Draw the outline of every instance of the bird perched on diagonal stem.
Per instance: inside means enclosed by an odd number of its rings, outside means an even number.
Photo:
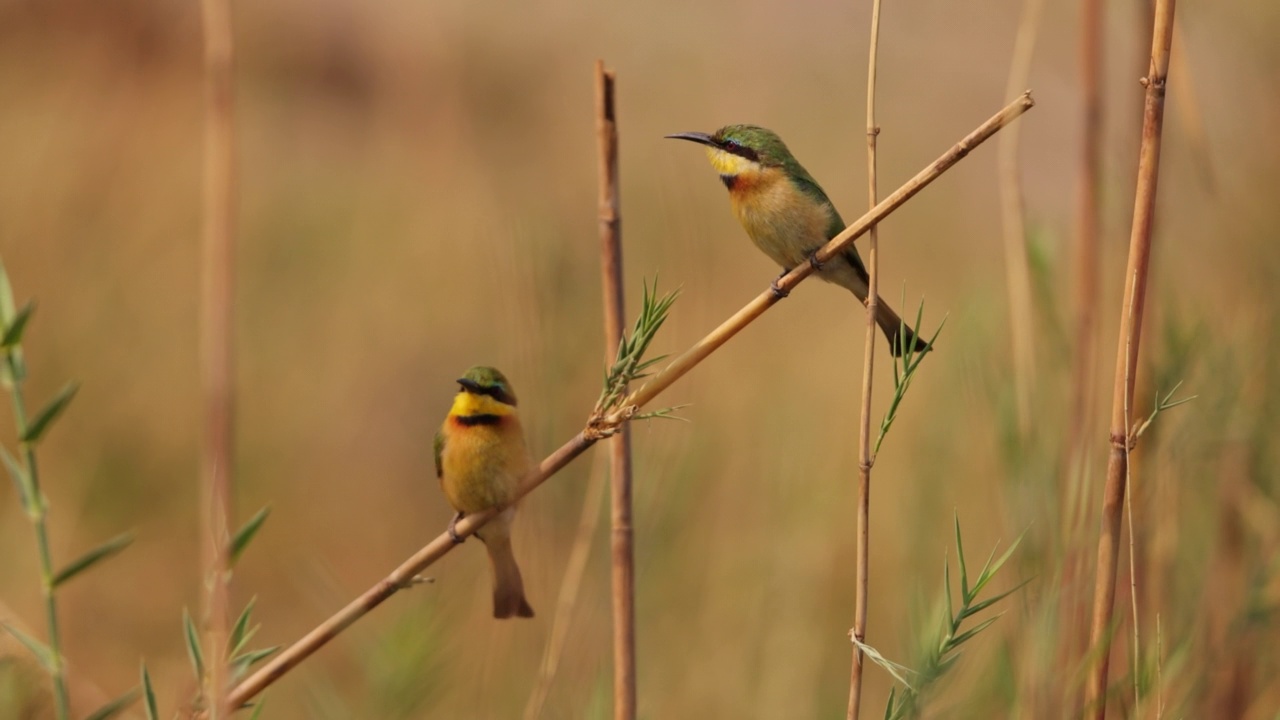
[[[710,161],[728,190],[734,213],[755,245],[784,269],[779,279],[801,263],[811,262],[820,278],[848,289],[865,305],[869,290],[869,275],[855,247],[848,245],[839,256],[819,265],[815,256],[817,250],[845,229],[846,225],[825,192],[792,154],[778,135],[769,129],[752,125],[728,125],[711,134],[692,132],[673,134],[665,137],[691,141],[706,146]],[[877,305],[876,322],[888,339],[891,350],[896,357],[911,342],[917,352],[929,349],[929,345],[907,326],[881,297]],[[779,297],[786,297],[775,281],[772,288]],[[899,333],[905,330],[907,337],[900,339]]]
[[[503,506],[509,506],[475,531],[487,549],[491,564],[494,585],[493,612],[495,618],[533,617],[534,613],[525,597],[522,578],[511,546],[511,528],[516,509],[513,504],[519,481],[533,465],[516,410],[517,398],[504,375],[493,367],[475,366],[457,380],[460,387],[447,417],[435,438],[434,451],[437,473],[444,495],[456,512],[447,530],[456,543],[463,540],[457,533],[456,524],[464,515]]]

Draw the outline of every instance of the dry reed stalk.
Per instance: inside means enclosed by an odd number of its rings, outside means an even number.
[[[1063,531],[1065,554],[1062,572],[1062,587],[1068,589],[1061,598],[1061,628],[1082,628],[1064,639],[1060,647],[1060,661],[1066,664],[1086,650],[1088,639],[1084,631],[1086,614],[1085,599],[1070,590],[1078,587],[1077,580],[1087,566],[1087,549],[1077,538],[1082,538],[1087,514],[1087,485],[1084,472],[1089,438],[1093,436],[1093,392],[1096,370],[1100,219],[1102,184],[1103,94],[1102,87],[1104,23],[1103,0],[1083,0],[1081,7],[1081,36],[1079,45],[1082,92],[1082,143],[1078,181],[1077,219],[1073,283],[1075,316],[1070,407],[1063,456],[1063,489],[1062,506],[1067,509]]]
[[[538,679],[527,703],[523,716],[525,720],[536,720],[540,717],[558,669],[577,604],[582,581],[592,545],[604,496],[605,483],[600,460],[602,456],[597,454],[594,458],[575,538],[566,565],[565,573],[558,595],[556,607],[547,644],[539,671]]]
[[[205,696],[213,719],[231,716],[225,699],[229,682],[224,654],[229,630],[229,549],[232,505],[233,419],[234,410],[233,323],[236,193],[234,149],[233,42],[229,0],[202,0],[206,95],[204,145],[204,207],[201,322],[201,353],[203,364],[204,441],[202,451],[202,537],[204,581],[203,614],[206,623],[205,664],[208,674]]]
[[[1070,462],[1076,467],[1091,426],[1091,391],[1094,373],[1095,326],[1097,313],[1099,214],[1101,195],[1102,136],[1103,128],[1102,84],[1104,19],[1101,0],[1082,0],[1082,32],[1080,50],[1083,96],[1082,151],[1079,184],[1074,290],[1076,313],[1071,413],[1069,417],[1067,453]]]
[[[1086,678],[1085,712],[1099,720],[1105,717],[1111,629],[1121,522],[1126,491],[1126,479],[1132,436],[1126,409],[1132,405],[1134,378],[1141,337],[1158,177],[1166,81],[1168,70],[1175,0],[1159,0],[1156,9],[1149,73],[1142,83],[1146,86],[1141,146],[1129,256],[1117,354],[1110,439],[1111,450],[1103,499],[1102,523],[1099,535],[1096,578],[1090,640],[1091,653],[1094,659]]]
[[[596,420],[540,462],[520,483],[512,502],[517,502],[594,444],[611,433],[778,301],[772,289],[767,289],[680,356],[639,389],[627,396],[622,409]],[[416,576],[456,547],[457,543],[444,531],[372,587],[265,664],[231,691],[228,702],[234,707],[240,707],[399,590],[413,585]],[[820,263],[830,259],[875,224],[881,221],[977,147],[1035,105],[1028,91],[998,112],[884,200],[817,251]],[[471,535],[504,507],[465,516],[455,527],[459,538]],[[812,273],[812,264],[804,263],[776,281],[781,290],[790,291]]]
[[[632,475],[630,425],[624,423],[610,440],[611,514],[611,558],[614,677],[614,720],[634,720],[636,708],[635,623],[635,587],[632,512]],[[611,365],[617,356],[625,325],[618,177],[618,140],[615,105],[615,73],[606,69],[602,60],[597,60],[595,68],[595,95],[598,156],[598,212],[602,267],[606,366]]]
[[[1026,247],[1026,233],[1023,196],[1019,176],[1019,149],[1020,127],[1014,126],[1000,137],[997,149],[1001,194],[1002,217],[1014,376],[1016,418],[1020,438],[1026,438],[1031,428],[1031,410],[1035,384],[1035,358],[1031,279]],[[1005,95],[1011,96],[1027,85],[1036,42],[1043,0],[1025,0],[1015,42]]]
[[[860,714],[864,661],[862,645],[866,640],[867,608],[869,585],[869,498],[871,471],[874,461],[871,448],[871,399],[877,328],[876,317],[879,303],[878,290],[878,225],[871,225],[868,231],[868,251],[866,267],[868,272],[867,321],[865,336],[859,435],[859,462],[856,521],[856,560],[855,615],[852,633],[854,640],[846,720],[856,720]],[[875,118],[875,97],[881,0],[873,0],[871,17],[866,97],[866,123],[868,190],[869,207],[874,208],[878,201],[877,170],[877,141],[880,130]]]

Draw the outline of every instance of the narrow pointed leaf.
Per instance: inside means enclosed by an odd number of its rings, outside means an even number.
[[[5,622],[0,622],[0,626],[32,652],[41,666],[51,673],[56,670],[56,659],[51,649],[43,642],[27,634],[12,624]]]
[[[961,576],[961,587],[962,593],[961,597],[967,602],[971,597],[969,589],[967,573],[958,514],[954,518],[955,532],[958,560]]]
[[[34,301],[28,301],[16,314],[8,324],[0,340],[0,347],[7,348],[13,347],[20,343],[26,326],[35,309]]]
[[[5,267],[2,261],[0,261],[0,323],[8,324],[16,316],[16,306],[10,280]]]
[[[56,587],[99,562],[108,558],[120,552],[133,542],[134,538],[133,534],[126,532],[111,539],[92,549],[70,563],[57,573],[53,580],[53,586]]]
[[[852,642],[864,655],[885,670],[901,684],[909,689],[913,689],[911,685],[905,678],[905,674],[913,671],[909,668],[885,658],[882,654],[873,647],[859,641],[851,635]]]
[[[953,610],[953,606],[951,594],[951,583],[949,567],[949,559],[944,556],[944,581],[943,594],[945,601],[947,619],[949,623],[955,616]]]
[[[30,489],[30,479],[27,472],[4,446],[0,446],[0,455],[9,475],[17,488],[24,511],[31,514],[35,507]]]
[[[194,671],[197,683],[204,683],[204,670],[203,657],[200,645],[198,632],[188,610],[184,608],[183,617],[185,638],[188,655]]]
[[[155,696],[150,677],[144,661],[141,666],[141,679],[144,702],[144,709],[146,713],[147,720],[159,720],[159,715]]]
[[[253,665],[270,656],[279,650],[281,646],[274,646],[272,647],[248,652],[235,658],[231,662],[231,672],[234,679],[239,680]]]
[[[88,717],[87,720],[108,720],[130,706],[138,699],[139,693],[139,688],[134,688],[103,706]]]
[[[234,565],[252,540],[267,518],[270,512],[270,506],[265,506],[240,528],[233,537],[229,551],[229,564]]]
[[[248,603],[236,621],[229,636],[229,643],[228,656],[233,657],[239,653],[243,646],[257,629],[249,630],[248,626],[253,608],[256,602],[256,595]]]
[[[985,565],[973,590],[975,597],[981,589],[988,583],[1008,560],[1020,544],[1025,536],[1025,530],[1010,546],[1000,557],[993,562],[990,557]],[[992,553],[994,556],[994,547]]]
[[[968,608],[965,613],[965,617],[976,615],[987,608],[1012,594],[1029,583],[1030,578],[1005,592],[976,604]]]
[[[61,414],[72,400],[78,389],[79,385],[75,381],[66,385],[46,406],[39,411],[20,439],[27,444],[37,442],[50,426]]]
[[[894,715],[894,707],[896,692],[896,687],[891,687],[890,693],[885,707],[884,720],[891,720]]]
[[[950,647],[955,648],[961,645],[991,625],[1003,615],[1001,614],[983,621],[973,628],[957,636],[949,643]]]

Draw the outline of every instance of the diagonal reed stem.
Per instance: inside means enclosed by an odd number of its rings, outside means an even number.
[[[635,589],[632,513],[632,473],[630,427],[627,422],[610,441],[611,515],[611,559],[614,675],[614,720],[633,720],[636,712]],[[615,105],[615,73],[606,69],[602,60],[597,60],[595,68],[596,125],[598,148],[598,213],[602,268],[606,367],[616,359],[625,324],[624,293],[622,268],[621,225],[618,179],[618,140]]]
[[[862,647],[866,640],[867,610],[869,583],[869,499],[871,472],[874,461],[871,448],[871,408],[874,355],[877,329],[876,316],[879,304],[878,287],[878,225],[871,225],[868,231],[868,253],[867,257],[868,283],[861,404],[859,420],[859,461],[856,522],[855,616],[852,632],[854,640],[846,720],[855,720],[859,717],[862,697],[864,658]],[[878,43],[881,5],[880,0],[872,0],[866,98],[866,124],[868,191],[869,206],[874,209],[878,201],[877,172],[877,142],[880,129],[876,122],[875,107]]]
[[[232,707],[240,707],[399,590],[411,586],[413,578],[457,546],[448,533],[442,533],[372,587],[265,664],[231,691],[229,701]],[[817,256],[820,263],[831,258],[969,154],[972,150],[1035,105],[1028,91],[983,123],[905,184],[820,249]],[[629,396],[623,409],[616,412],[610,421],[620,424],[660,394],[773,305],[778,299],[771,289],[766,289],[717,328],[678,357],[647,383]],[[539,463],[537,467],[522,479],[513,502],[517,502],[594,444],[600,433],[582,431]],[[495,508],[484,512],[468,515],[457,523],[456,531],[460,537],[467,537],[502,509]],[[783,291],[790,291],[812,273],[812,265],[803,263],[776,282]]]
[[[1130,452],[1130,420],[1125,410],[1132,405],[1134,380],[1141,336],[1158,178],[1166,84],[1173,24],[1175,0],[1159,0],[1156,7],[1149,72],[1143,83],[1146,87],[1138,174],[1124,300],[1122,304],[1114,386],[1110,439],[1111,449],[1103,498],[1103,513],[1097,552],[1097,569],[1090,640],[1090,653],[1094,658],[1086,679],[1085,710],[1089,717],[1102,720],[1106,713],[1107,681],[1120,533]]]

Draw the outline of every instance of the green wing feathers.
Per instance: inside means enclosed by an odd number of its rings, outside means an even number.
[[[445,437],[442,431],[438,431],[435,436],[434,441],[434,458],[437,474],[437,478],[441,478],[443,474],[442,455],[445,444]]]

